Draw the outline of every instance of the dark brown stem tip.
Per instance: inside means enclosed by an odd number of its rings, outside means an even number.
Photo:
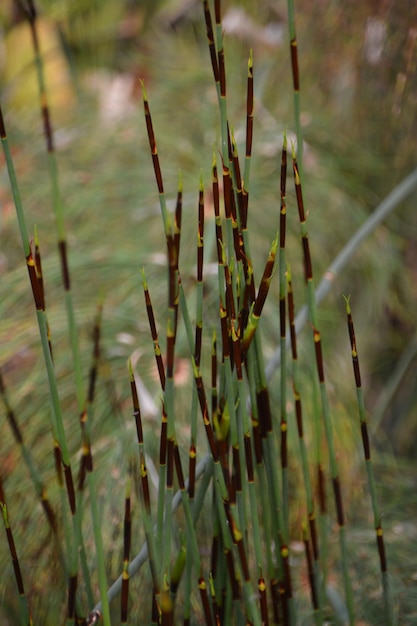
[[[36,17],[37,19],[37,14],[35,6],[33,0],[29,0],[27,1],[28,9],[28,17],[30,21],[35,21]]]
[[[2,111],[1,106],[0,107],[0,136],[2,140],[6,139],[7,136],[6,133]]]

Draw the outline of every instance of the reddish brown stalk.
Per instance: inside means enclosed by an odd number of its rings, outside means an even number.
[[[125,499],[124,529],[124,559],[125,563],[129,562],[130,555],[131,541],[131,498],[129,494],[128,494]]]
[[[250,433],[248,432],[244,434],[244,444],[246,465],[246,469],[247,473],[248,483],[254,483],[254,473],[252,453],[252,449]],[[236,371],[238,381],[243,381],[242,363],[241,363],[239,343],[239,337],[237,333],[233,332],[233,339],[234,355]]]
[[[68,600],[67,613],[68,620],[74,620],[75,614],[75,605],[77,586],[77,574],[69,576]]]
[[[220,300],[220,318],[222,338],[222,360],[224,363],[224,360],[230,358],[230,330],[229,332],[230,326],[228,320],[227,310],[223,306]]]
[[[252,55],[251,53],[248,63],[247,91],[247,106],[246,129],[246,159],[250,159],[252,154],[253,127],[254,107],[254,100],[253,77],[253,68]]]
[[[205,621],[207,626],[213,626],[212,616],[211,613],[209,600],[206,582],[202,576],[199,580],[199,586],[200,594],[202,602]]]
[[[239,451],[239,446],[232,446],[233,468],[233,472],[232,476],[234,489],[234,501],[230,500],[231,504],[235,503],[236,495],[242,492],[242,484],[241,469]]]
[[[313,568],[313,563],[311,551],[307,533],[306,529],[303,529],[303,539],[305,551],[307,565],[307,569],[310,587],[312,603],[314,610],[318,610],[319,606],[316,589],[314,573]]]
[[[213,579],[215,579],[217,574],[218,555],[220,547],[220,538],[218,534],[212,536],[210,563],[210,572]],[[215,496],[213,494],[213,502]]]
[[[222,621],[221,616],[221,615],[218,604],[216,600],[216,598],[214,586],[212,583],[213,576],[211,576],[210,584],[211,588],[211,599],[212,609],[214,617],[214,620],[215,626],[221,626]]]
[[[299,75],[298,58],[298,50],[297,41],[295,37],[290,41],[290,50],[292,70],[293,80],[293,87],[295,92],[298,92],[300,89]]]
[[[91,452],[91,448],[90,443],[86,429],[86,424],[88,417],[87,412],[83,411],[80,417],[80,421],[82,434],[82,453],[81,457],[78,484],[78,490],[82,491],[84,487],[84,484],[87,472],[93,472],[93,460]]]
[[[55,468],[58,484],[62,488],[64,483],[63,484],[62,459],[61,450],[57,441],[54,441],[54,446],[53,451]]]
[[[245,289],[243,301],[243,305],[239,314],[242,319],[243,323],[241,327],[243,332],[246,325],[247,316],[248,316],[250,303],[254,301],[255,297],[255,288],[252,269],[247,255],[245,249],[243,232],[247,230],[247,213],[248,197],[247,193],[243,187],[238,156],[236,141],[232,133],[231,139],[232,147],[232,155],[233,167],[236,183],[236,193],[238,205],[240,225],[240,233],[238,230],[238,240],[235,245],[239,247],[239,253],[236,258],[241,260],[243,264],[245,283]]]
[[[239,231],[237,218],[235,196],[232,188],[231,187],[231,216],[232,226],[233,242],[234,246],[235,256],[238,262],[242,260],[242,253],[244,253],[243,246],[243,240]]]
[[[327,511],[326,496],[325,477],[325,473],[320,463],[317,468],[318,495],[320,510],[321,515],[325,515]]]
[[[168,263],[169,269],[169,290],[168,303],[169,307],[175,310],[178,304],[178,258],[177,251],[174,244],[174,239],[170,234],[167,237]]]
[[[214,39],[212,22],[209,4],[208,0],[204,0],[203,4],[206,27],[207,37],[210,55],[214,78],[216,83],[218,83],[220,79],[219,76],[219,70],[215,44]]]
[[[287,164],[286,142],[284,138],[281,161],[280,196],[281,197],[280,208],[280,227],[279,229],[280,261],[283,265],[284,260],[286,241],[286,186]],[[284,267],[280,267],[279,313],[280,323],[280,334],[281,350],[284,346],[285,351],[286,337],[286,291],[285,284]],[[284,409],[281,416],[281,465],[284,470],[288,467],[287,423]]]
[[[314,342],[316,358],[316,362],[319,380],[320,384],[322,384],[325,382],[324,373],[324,369],[322,353],[321,337],[320,333],[317,329],[313,329],[314,335]]]
[[[159,607],[156,598],[156,591],[154,588],[152,598],[151,620],[151,624],[159,624],[159,620],[160,614]]]
[[[266,584],[262,574],[258,580],[258,587],[260,607],[261,617],[261,621],[264,626],[269,626],[269,620],[267,604]]]
[[[154,347],[154,353],[158,371],[160,382],[163,391],[165,388],[165,370],[164,366],[160,347],[159,343],[159,339],[154,315],[152,303],[149,291],[146,283],[143,279],[143,286],[147,313]]]
[[[286,626],[290,626],[289,617],[288,605],[286,597],[286,587],[285,582],[279,580],[278,588],[280,599],[280,604],[282,608],[282,623]]]
[[[264,387],[257,391],[257,404],[259,421],[260,433],[262,438],[266,438],[267,434],[272,432],[272,416],[271,412],[268,388]]]
[[[100,347],[101,329],[102,309],[102,305],[99,305],[94,326],[93,333],[93,353],[92,364],[90,369],[89,384],[87,400],[88,400],[89,404],[92,404],[94,400],[95,388],[97,378],[98,368],[100,357]]]
[[[36,309],[40,311],[43,310],[43,300],[36,272],[36,268],[35,261],[31,251],[26,258],[26,262],[33,295]]]
[[[130,381],[132,401],[133,407],[133,415],[135,419],[137,433],[138,442],[141,446],[143,443],[143,432],[140,407],[137,391],[136,383],[132,371]]]
[[[174,367],[175,345],[175,329],[172,324],[173,324],[173,320],[170,318],[168,318],[167,323],[167,331],[166,336],[167,340],[166,353],[166,376],[168,380],[173,380],[174,376]],[[173,312],[175,313],[176,308]]]
[[[197,367],[194,367],[194,374],[198,397],[203,420],[206,433],[211,454],[214,462],[218,462],[219,461],[216,443],[214,435],[213,429],[210,422],[208,409],[204,386],[202,378]]]
[[[39,245],[35,238],[35,254],[34,256],[36,272],[37,277],[39,286],[40,295],[42,303],[42,309],[45,310],[45,298],[43,278],[42,267],[41,257]]]
[[[362,388],[361,376],[359,363],[359,359],[356,341],[353,319],[348,298],[346,298],[347,318],[349,336],[351,348],[352,361],[356,387],[359,393]],[[377,545],[380,562],[380,568],[382,573],[387,573],[387,564],[382,526],[379,519],[375,526]],[[361,414],[361,421],[360,423],[365,462],[371,464],[371,452],[367,422],[365,416]],[[379,517],[376,507],[374,510],[375,520]]]
[[[297,344],[295,326],[294,301],[294,297],[291,280],[289,278],[287,286],[288,312],[290,333],[291,343],[292,357],[294,361],[298,360]]]
[[[248,484],[254,483],[254,473],[252,453],[251,439],[249,434],[247,432],[244,436],[244,442],[245,454],[246,466],[247,472]]]
[[[215,21],[217,26],[220,26],[221,24],[221,0],[215,0],[214,4],[215,8]]]
[[[236,183],[236,187],[237,203],[239,213],[240,225],[242,231],[246,226],[246,222],[244,221],[243,204],[243,194],[241,174],[239,161],[236,141],[232,132],[230,137],[231,143],[231,154],[233,166],[234,178]]]
[[[18,588],[19,594],[22,598],[25,595],[23,580],[18,557],[14,541],[13,533],[11,529],[8,514],[8,509],[3,488],[3,482],[0,474],[0,506],[2,510],[3,521],[5,526],[6,534],[10,553],[12,560],[16,583]]]
[[[47,152],[52,155],[55,151],[50,111],[47,99],[47,95],[44,86],[44,82],[41,78],[39,81],[40,91],[40,99],[41,113],[46,144]],[[33,0],[28,0],[28,18],[32,39],[34,52],[37,59],[41,59],[41,54],[37,30],[37,15]],[[58,242],[58,246],[61,263],[62,280],[65,291],[70,292],[70,277],[67,252],[67,241],[62,237]]]
[[[124,527],[124,564],[122,577],[121,600],[121,624],[127,624],[128,618],[128,608],[129,586],[129,568],[128,570],[130,556],[131,542],[131,499],[129,494],[127,494],[125,500]]]
[[[11,407],[8,400],[2,374],[0,369],[0,393],[2,397],[5,406],[7,419],[9,423],[11,429],[16,441],[19,445],[23,445],[23,436],[21,431],[18,425],[14,412]]]
[[[25,445],[22,432],[17,421],[14,411],[11,406],[8,397],[2,374],[0,369],[0,392],[6,411],[6,417],[16,442],[21,447]],[[54,535],[57,533],[57,522],[56,517],[49,500],[45,486],[37,479],[35,483],[37,494],[40,500],[43,509]],[[61,464],[59,460],[59,467],[61,472]]]
[[[313,552],[313,557],[315,561],[319,561],[319,550],[317,530],[315,513],[313,512],[309,514],[309,526],[312,546]]]
[[[65,291],[70,291],[70,278],[68,262],[67,249],[67,245],[66,241],[62,240],[58,242],[58,244],[62,271],[63,283]]]
[[[290,570],[289,555],[289,551],[288,546],[282,545],[281,550],[281,555],[283,564],[284,572],[285,588],[285,592],[286,600],[292,598],[292,592],[291,577]]]
[[[230,220],[232,228],[234,249],[236,259],[239,261],[241,251],[240,238],[238,228],[235,199],[233,189],[231,172],[229,167],[222,160],[223,184],[223,189],[225,212],[226,220]]]
[[[218,263],[221,264],[222,262],[223,247],[222,244],[223,242],[222,225],[220,214],[220,207],[219,188],[218,175],[216,163],[215,159],[213,156],[212,171],[212,183],[213,203],[215,218],[216,239],[217,247],[217,251]]]
[[[321,338],[319,331],[314,328],[314,339],[316,358],[317,370],[320,384],[324,384],[325,381],[324,376],[324,370],[322,353]],[[339,526],[342,527],[344,524],[344,518],[339,477],[336,475],[332,477],[333,489],[334,493],[337,517]]]
[[[149,105],[148,99],[144,88],[144,84],[145,83],[141,82],[143,90],[143,99],[145,119],[147,130],[148,137],[151,153],[155,176],[159,193],[163,195],[164,191],[161,169],[160,166],[158,153]]]
[[[253,67],[252,50],[251,50],[248,62],[247,91],[246,105],[247,110],[246,121],[246,136],[245,157],[247,166],[249,165],[252,153],[253,131],[254,105],[253,74]],[[241,218],[241,226],[242,230],[246,230],[247,228],[248,204],[249,198],[249,185],[247,180],[243,180],[242,189],[242,208],[240,216]],[[244,169],[249,173],[249,167]]]
[[[297,362],[298,358],[296,333],[295,329],[294,298],[291,278],[289,275],[287,282],[288,308],[288,313],[291,343],[291,348],[293,361]],[[293,381],[293,391],[296,419],[298,435],[300,440],[304,440],[304,435],[302,409],[301,397],[296,385],[295,381]],[[309,512],[309,523],[314,560],[318,561],[319,555],[318,542],[315,515],[314,509]],[[319,484],[320,502],[325,506],[324,482],[324,478],[320,476],[319,471],[320,480]]]
[[[241,344],[241,349],[244,356],[247,352],[253,338],[269,291],[270,284],[272,277],[275,263],[277,244],[276,239],[272,244],[264,270],[257,296],[254,303],[247,326],[245,330]]]
[[[230,582],[231,583],[233,600],[235,601],[239,600],[240,594],[239,584],[235,572],[235,567],[233,559],[233,555],[231,550],[225,549],[224,555],[225,553],[226,564]]]
[[[203,281],[203,269],[204,247],[204,192],[201,185],[199,193],[198,212],[198,224],[197,247],[197,283],[202,285]],[[197,320],[195,335],[195,347],[194,356],[196,364],[199,368],[200,365],[202,337],[202,320]]]
[[[257,319],[259,319],[269,291],[269,288],[273,273],[275,261],[276,253],[276,246],[274,242],[269,253],[268,259],[264,269],[263,275],[261,281],[256,299],[254,304],[253,311],[253,316]]]
[[[273,578],[270,583],[271,595],[273,608],[274,624],[281,624],[282,622],[280,616],[280,607],[281,601],[279,589],[279,584],[277,579]]]
[[[236,370],[237,378],[239,382],[243,381],[242,363],[240,351],[240,329],[235,330],[235,326],[233,324],[231,328],[232,334],[232,338],[233,358],[234,366]]]
[[[386,574],[387,570],[387,564],[385,552],[385,548],[383,534],[383,530],[381,526],[376,527],[377,543],[380,561],[381,572]]]
[[[214,205],[217,249],[218,265],[223,268],[226,287],[226,307],[229,318],[234,317],[234,304],[231,281],[229,268],[227,264],[223,241],[223,234],[220,213],[219,191],[217,169],[214,158],[213,160],[212,171],[213,207]],[[224,341],[224,336],[221,337]]]
[[[127,624],[128,614],[128,606],[129,584],[129,575],[128,570],[129,569],[125,568],[122,573],[121,601],[121,625]]]
[[[76,503],[74,486],[72,474],[70,466],[63,463],[63,467],[66,486],[70,507],[72,516],[74,516],[76,512]]]
[[[35,253],[34,257],[36,273],[39,288],[39,292],[41,300],[42,306],[42,310],[45,311],[45,298],[43,278],[41,256],[40,250],[36,234],[35,235]],[[49,348],[52,360],[53,360],[53,353],[52,346],[50,329],[49,324],[46,318],[47,336]]]
[[[340,480],[338,476],[332,478],[333,489],[334,493],[336,507],[336,511],[338,523],[340,527],[344,527],[344,516],[342,500],[340,484]]]
[[[48,152],[52,153],[54,150],[52,126],[51,124],[48,104],[45,91],[40,92],[41,109],[44,131]],[[34,0],[28,0],[28,17],[34,50],[37,57],[40,57],[40,49],[36,23],[37,21],[37,15],[33,1]]]
[[[295,187],[300,224],[302,229],[302,242],[304,263],[305,277],[306,282],[313,280],[313,274],[311,258],[309,245],[308,236],[304,229],[306,221],[302,192],[300,177],[297,162],[295,158],[293,158],[293,167],[295,183]]]
[[[262,448],[261,431],[260,427],[259,420],[256,420],[252,415],[252,428],[254,444],[255,460],[257,465],[260,465],[262,462]]]
[[[140,408],[136,384],[134,378],[132,371],[130,380],[133,409],[133,415],[135,419],[136,428],[139,447],[142,448],[143,444],[143,431]],[[149,516],[151,513],[150,496],[147,471],[145,458],[141,450],[139,459],[140,463],[140,470],[143,500],[146,511]],[[164,419],[162,423],[164,424]]]
[[[181,491],[185,491],[185,484],[183,472],[182,468],[181,457],[180,457],[178,445],[174,442],[173,452],[175,465],[175,468],[178,481],[179,488]]]

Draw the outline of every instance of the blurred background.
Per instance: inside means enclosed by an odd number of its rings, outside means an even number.
[[[145,412],[151,428],[158,419],[160,395],[153,366],[152,346],[143,301],[140,270],[144,265],[163,335],[166,294],[165,245],[144,120],[140,79],[146,82],[168,200],[175,200],[179,170],[184,182],[183,280],[187,294],[193,301],[198,180],[202,170],[207,192],[207,232],[212,230],[209,189],[212,154],[221,145],[217,106],[200,0],[37,0],[38,28],[44,61],[66,223],[72,281],[86,376],[91,358],[91,333],[97,302],[104,296],[102,361],[97,406],[100,425],[97,448],[113,458],[115,487],[132,431],[126,427],[131,412],[125,360],[131,355],[150,398]],[[417,5],[414,0],[346,2],[338,0],[297,0],[296,6],[304,145],[304,192],[316,284],[338,253],[390,191],[417,167]],[[337,415],[336,430],[341,441],[351,434],[356,402],[342,295],[351,294],[366,400],[379,457],[386,470],[387,513],[408,515],[416,509],[414,458],[417,450],[416,319],[417,287],[417,249],[416,194],[415,190],[364,242],[335,281],[320,313],[330,391]],[[279,225],[279,170],[283,131],[293,137],[294,119],[286,2],[279,0],[223,1],[229,118],[243,159],[246,121],[246,81],[249,50],[254,49],[255,117],[250,209],[255,274],[259,279],[270,242]],[[0,96],[30,232],[37,226],[44,266],[47,307],[63,404],[72,419],[74,396],[50,188],[30,36],[23,2],[3,0],[0,7]],[[48,432],[47,420],[43,420],[47,392],[36,325],[6,168],[0,155],[0,367],[19,419],[46,473],[52,469],[36,442]],[[296,205],[290,176],[288,183],[288,253],[293,269],[298,309],[304,302]],[[271,358],[279,342],[276,283],[264,324],[266,355]],[[206,242],[207,282],[207,327],[216,309],[215,277],[210,274],[210,264],[215,260],[212,231]],[[11,474],[19,459],[11,435],[2,423],[2,473]],[[178,375],[178,395],[187,398],[187,347],[184,333],[179,337],[178,356],[184,358],[184,371]],[[417,531],[398,521],[399,534],[409,546],[417,536]],[[344,462],[348,474],[353,459],[350,448]],[[74,428],[74,450],[79,444],[79,432]],[[417,574],[414,565],[406,584]]]

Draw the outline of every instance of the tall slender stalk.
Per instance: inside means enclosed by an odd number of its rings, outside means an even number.
[[[358,410],[364,454],[365,463],[374,519],[374,526],[379,557],[384,599],[384,614],[387,626],[392,626],[394,622],[393,602],[389,579],[384,538],[382,524],[382,517],[379,509],[374,471],[371,456],[371,451],[362,384],[357,346],[353,320],[350,304],[350,298],[345,298],[348,330],[351,348],[353,369],[356,387]]]
[[[288,471],[287,416],[287,376],[286,353],[286,258],[285,250],[286,242],[286,189],[287,167],[287,142],[285,134],[284,136],[281,161],[280,192],[280,217],[279,240],[279,307],[280,329],[280,342],[282,358],[280,376],[280,401],[281,423],[281,455],[283,506],[284,523],[288,528],[289,519]]]
[[[300,96],[300,79],[298,59],[298,45],[296,33],[295,12],[295,0],[287,0],[289,37],[290,41],[290,53],[293,83],[294,107],[294,117],[297,142],[297,161],[299,165],[300,175],[301,179],[303,179],[303,141],[301,123]]]
[[[348,241],[341,251],[330,264],[324,273],[315,291],[316,306],[319,306],[328,294],[333,286],[338,275],[347,267],[349,262],[360,246],[393,211],[417,188],[417,167],[408,175],[389,193]],[[268,381],[280,365],[281,357],[281,351],[279,346],[275,351],[265,368]],[[298,312],[295,321],[297,336],[306,324],[309,314],[309,308],[306,303]],[[286,344],[289,348],[289,337]]]
[[[313,606],[316,623],[321,625],[322,621],[321,609],[322,605],[320,577],[321,573],[319,547],[315,507],[310,477],[306,443],[304,435],[303,416],[298,357],[297,340],[294,317],[294,300],[290,268],[287,269],[288,295],[288,313],[291,343],[292,359],[293,392],[300,456],[306,500],[309,534],[306,527],[303,531],[303,539],[305,543],[307,563],[308,564]]]
[[[19,596],[19,606],[20,626],[31,626],[32,622],[28,600],[24,587],[23,579],[18,556],[14,540],[13,532],[11,526],[3,486],[2,478],[0,474],[0,507],[2,511],[2,516],[7,538],[8,545],[13,565],[14,573]]]
[[[0,106],[0,135],[16,210],[24,254],[34,301],[45,366],[47,372],[51,402],[51,419],[54,444],[64,475],[68,502],[74,528],[76,524],[76,501],[72,470],[66,436],[64,427],[58,390],[50,346],[50,340],[44,305],[44,300],[36,272],[36,266],[29,241],[27,227],[12,157],[4,123],[2,111]],[[68,546],[69,538],[68,526],[66,530],[70,579],[76,576],[77,547],[73,544]],[[69,603],[69,623],[74,622],[71,613],[71,603]],[[64,513],[64,524],[68,524]],[[74,531],[72,542],[76,535]]]
[[[128,622],[128,608],[129,586],[129,565],[131,541],[131,486],[129,481],[126,489],[124,521],[124,542],[123,565],[122,581],[121,602],[121,624],[125,626]]]
[[[324,366],[320,331],[318,330],[317,311],[315,299],[313,276],[313,270],[308,237],[307,225],[300,178],[296,159],[293,151],[293,167],[301,236],[304,263],[305,281],[307,288],[307,296],[313,332],[314,345],[324,427],[329,452],[330,468],[339,534],[341,557],[346,603],[349,616],[349,623],[353,626],[354,622],[353,596],[349,574],[345,524],[340,477],[334,444],[333,427],[325,380]]]
[[[42,119],[46,144],[52,195],[53,208],[56,221],[59,253],[61,264],[62,281],[64,286],[68,325],[76,385],[76,390],[78,409],[80,414],[84,408],[85,398],[77,329],[71,286],[67,249],[67,239],[65,229],[64,211],[59,182],[58,170],[52,124],[45,82],[43,61],[40,49],[37,25],[37,13],[33,0],[27,0],[28,6],[28,19],[32,38],[37,76]]]

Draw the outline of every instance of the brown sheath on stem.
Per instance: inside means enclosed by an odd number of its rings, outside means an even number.
[[[304,543],[307,566],[308,575],[313,606],[314,610],[318,610],[319,608],[316,590],[312,558],[310,546],[309,541],[307,535],[304,538]]]
[[[211,16],[208,0],[204,0],[203,7],[204,5],[204,14],[206,26],[207,37],[210,55],[214,78],[216,83],[220,82],[219,81],[219,71],[215,45],[213,31]]]
[[[290,47],[291,59],[293,79],[293,85],[294,91],[298,92],[300,89],[299,75],[298,60],[298,49],[297,42],[296,38],[291,40]]]
[[[206,582],[202,576],[199,580],[199,587],[200,595],[202,602],[205,622],[206,626],[213,626],[212,618],[209,601],[207,587]]]

